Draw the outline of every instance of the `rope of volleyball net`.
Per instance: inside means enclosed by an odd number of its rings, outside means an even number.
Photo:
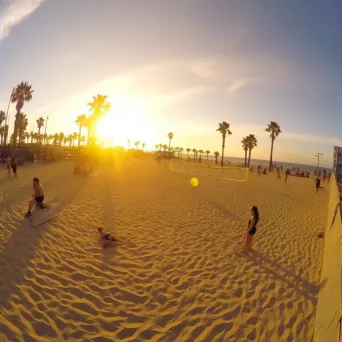
[[[209,164],[205,165],[201,165],[192,163],[172,158],[170,161],[170,167],[171,171],[179,172],[189,174],[201,176],[205,176],[217,179],[221,179],[240,182],[244,182],[248,180],[248,176],[249,170],[248,168],[244,168],[237,166],[224,167],[210,166]],[[178,164],[177,168],[173,167],[174,163],[182,164],[187,166],[209,171],[209,174],[198,172],[180,169]],[[224,176],[224,173],[230,171],[239,171],[243,173],[244,177],[243,179],[229,178]],[[216,172],[219,171],[221,175],[213,175],[210,171]]]

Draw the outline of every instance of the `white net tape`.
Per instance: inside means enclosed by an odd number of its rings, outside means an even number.
[[[191,163],[187,162],[177,159],[172,159],[170,163],[170,167],[172,171],[181,172],[196,175],[213,177],[214,178],[219,178],[227,180],[238,181],[242,182],[247,180],[248,176],[248,169],[244,168],[231,166],[232,167],[220,167],[208,164],[195,163]]]

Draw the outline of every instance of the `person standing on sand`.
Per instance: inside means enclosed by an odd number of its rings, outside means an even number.
[[[9,155],[6,159],[7,168],[8,172],[8,176],[10,177],[11,171],[11,159]]]
[[[17,179],[17,174],[18,160],[16,156],[14,156],[12,162],[12,168],[15,179]]]
[[[280,180],[281,180],[280,170],[279,167],[275,170],[277,170],[277,179]]]
[[[285,183],[287,183],[287,179],[290,173],[289,169],[287,169],[285,175]]]
[[[321,180],[318,178],[316,178],[315,181],[316,189],[316,193],[318,193],[318,189],[320,188],[320,184]]]
[[[253,237],[255,234],[257,229],[257,225],[259,221],[260,217],[258,209],[255,205],[251,209],[251,217],[248,223],[248,226],[246,238],[244,250],[243,249],[244,252],[250,249],[252,244],[253,238]]]

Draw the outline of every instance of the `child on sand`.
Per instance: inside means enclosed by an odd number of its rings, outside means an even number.
[[[244,252],[250,249],[253,239],[253,235],[255,235],[260,216],[259,215],[258,207],[254,206],[251,208],[251,217],[248,224],[247,234],[245,243]]]
[[[315,180],[316,189],[316,193],[318,193],[318,189],[320,188],[320,182],[321,182],[320,178],[317,177]]]
[[[98,232],[100,236],[101,241],[103,244],[103,248],[105,248],[109,246],[114,242],[121,242],[120,240],[110,233],[105,232],[101,229],[103,228],[98,228]]]

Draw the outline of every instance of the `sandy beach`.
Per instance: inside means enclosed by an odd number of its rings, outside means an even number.
[[[324,231],[326,223],[328,192],[323,190],[316,194],[313,179],[290,177],[287,184],[277,180],[276,173],[261,177],[251,172],[248,182],[236,182],[200,176],[198,187],[192,187],[189,182],[192,175],[170,171],[168,164],[145,160],[128,160],[98,167],[94,175],[86,177],[72,175],[72,161],[43,165],[30,165],[19,168],[19,180],[8,179],[5,170],[0,176],[0,341],[252,341],[310,341],[313,333],[324,241],[316,235]],[[32,189],[31,181],[34,176],[40,177],[46,192],[47,202],[57,199],[65,201],[65,207],[57,218],[37,228],[31,228],[23,218]],[[247,254],[237,253],[238,244],[242,245],[252,205],[259,206],[261,218],[253,251]],[[98,227],[114,233],[128,244],[102,250],[96,231]]]

